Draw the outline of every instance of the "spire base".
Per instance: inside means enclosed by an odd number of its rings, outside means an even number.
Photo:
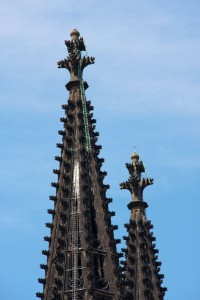
[[[68,91],[69,91],[73,88],[78,86],[79,88],[80,84],[80,81],[79,80],[75,80],[73,81],[69,81],[65,86]],[[89,87],[88,83],[85,81],[83,82],[85,90]]]
[[[136,209],[145,209],[149,206],[148,205],[146,202],[142,201],[131,201],[127,206],[129,210]]]

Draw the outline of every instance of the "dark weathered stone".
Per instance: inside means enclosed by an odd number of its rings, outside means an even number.
[[[128,207],[131,211],[131,216],[130,223],[125,225],[128,232],[128,237],[124,237],[126,241],[127,248],[121,250],[126,253],[125,275],[125,285],[121,286],[122,299],[139,300],[158,300],[163,299],[166,289],[161,286],[163,275],[159,274],[160,269],[158,267],[162,264],[157,261],[158,257],[156,254],[158,251],[154,249],[156,244],[152,243],[155,239],[152,232],[150,231],[153,227],[150,221],[147,219],[145,211],[148,206],[146,202],[143,201],[143,192],[144,188],[153,183],[153,179],[143,178],[141,174],[145,171],[144,166],[137,153],[132,154],[132,164],[125,164],[129,172],[130,176],[127,182],[124,182],[120,185],[122,189],[127,189],[131,192],[132,200],[128,205]]]

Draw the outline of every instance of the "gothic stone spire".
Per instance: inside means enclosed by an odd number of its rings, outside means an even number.
[[[161,286],[164,275],[159,274],[161,263],[157,261],[158,256],[157,255],[158,251],[155,247],[155,238],[151,230],[153,227],[151,223],[146,216],[145,210],[148,206],[146,202],[143,201],[143,192],[144,188],[153,183],[153,179],[149,178],[143,179],[142,174],[145,170],[143,163],[140,159],[138,154],[135,151],[131,157],[132,163],[126,165],[130,175],[128,181],[121,183],[121,189],[127,189],[131,192],[132,200],[128,205],[128,207],[131,211],[130,222],[124,225],[127,229],[128,235],[124,237],[124,238],[128,247],[121,250],[125,253],[126,259],[123,263],[124,281],[122,293],[122,298],[128,300],[162,300],[164,296],[166,289]]]
[[[49,243],[49,248],[41,253],[47,256],[47,263],[40,266],[45,272],[45,277],[38,280],[44,285],[43,292],[37,294],[41,299],[48,300],[119,300],[118,282],[120,281],[118,260],[121,254],[117,253],[116,246],[120,241],[115,239],[113,232],[117,227],[111,224],[111,218],[114,214],[109,208],[109,204],[112,200],[106,197],[106,190],[110,187],[103,183],[106,172],[101,170],[103,159],[98,157],[101,146],[96,144],[99,134],[95,130],[95,120],[92,113],[93,107],[90,102],[86,100],[85,90],[88,85],[82,81],[82,70],[88,65],[94,63],[94,58],[82,57],[81,52],[85,50],[85,45],[77,30],[73,30],[71,34],[72,40],[66,41],[69,57],[57,63],[59,67],[67,68],[70,73],[70,81],[66,86],[69,91],[69,98],[68,103],[63,105],[65,116],[61,118],[64,128],[58,132],[62,137],[62,143],[56,144],[61,151],[61,155],[54,158],[59,162],[59,168],[53,171],[59,179],[51,184],[56,190],[55,195],[49,197],[55,205],[47,211],[52,217],[52,222],[46,224],[51,234],[43,239]]]

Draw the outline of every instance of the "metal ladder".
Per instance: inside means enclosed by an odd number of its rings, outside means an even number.
[[[89,152],[91,151],[91,142],[89,129],[88,116],[86,103],[86,99],[85,92],[84,83],[82,77],[82,72],[80,63],[79,62],[78,71],[78,76],[80,83],[80,89],[82,105],[83,112],[84,124],[85,131],[86,145],[86,151]]]
[[[79,207],[78,203],[80,196],[79,175],[79,161],[76,159],[74,162],[73,184],[73,192],[74,196],[72,199],[71,219],[72,233],[71,237],[72,257],[72,300],[77,300],[78,298],[79,279],[78,266],[79,245]]]
[[[73,202],[72,209],[72,251],[72,300],[77,300],[78,298],[78,246],[78,217],[77,202],[77,198],[75,197]]]

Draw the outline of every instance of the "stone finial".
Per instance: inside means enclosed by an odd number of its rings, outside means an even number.
[[[153,179],[151,178],[143,178],[142,175],[145,171],[144,165],[142,161],[141,161],[138,153],[134,152],[131,156],[132,163],[127,163],[126,166],[128,170],[130,175],[128,181],[124,182],[120,184],[121,189],[127,189],[131,192],[133,201],[139,201],[137,200],[143,201],[143,190],[149,185],[153,184]]]
[[[71,38],[71,40],[66,40],[65,43],[66,47],[67,45],[68,54],[69,54],[67,58],[58,62],[57,64],[59,68],[67,68],[70,73],[70,82],[74,82],[79,85],[80,80],[83,80],[82,75],[83,69],[89,65],[94,64],[94,62],[95,58],[93,57],[85,56],[83,55],[82,51],[86,51],[86,49],[84,41],[79,32],[77,29],[73,29],[71,33],[70,32]],[[70,86],[69,84],[66,89],[70,89],[71,84]]]
[[[79,38],[80,34],[78,30],[77,29],[73,29],[71,33],[70,34],[72,38],[72,40],[77,40]]]

